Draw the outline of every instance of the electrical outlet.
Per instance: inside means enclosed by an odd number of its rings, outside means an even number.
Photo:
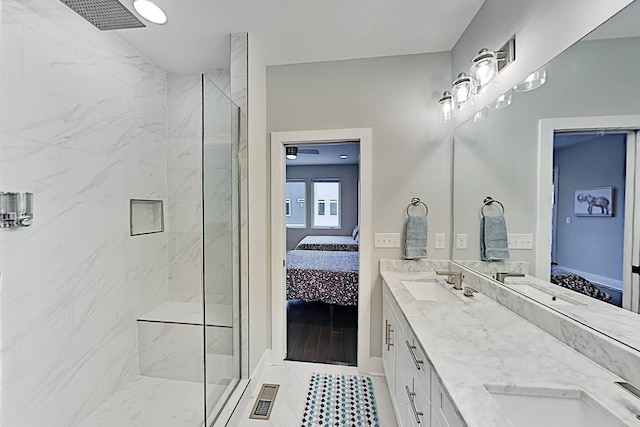
[[[457,234],[456,237],[456,249],[467,249],[467,234]]]
[[[376,248],[400,248],[400,233],[374,233],[374,243]]]
[[[533,234],[508,234],[508,245],[509,249],[514,250],[529,250],[533,249]]]
[[[436,233],[435,236],[435,248],[438,249],[443,249],[447,246],[446,245],[445,239],[446,237],[444,233]]]

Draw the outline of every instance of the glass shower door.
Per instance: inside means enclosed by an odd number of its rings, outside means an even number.
[[[238,150],[240,131],[240,109],[204,74],[203,79],[203,174],[204,276],[203,285],[205,361],[205,405],[207,425],[210,425],[239,381],[240,375],[240,305],[239,256],[239,179]]]

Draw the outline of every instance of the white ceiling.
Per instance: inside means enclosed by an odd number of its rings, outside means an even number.
[[[116,31],[122,37],[157,65],[170,72],[198,72],[219,68],[227,68],[229,60],[229,33],[248,32],[252,41],[259,46],[268,65],[273,65],[445,51],[450,51],[485,0],[406,0],[400,1],[378,0],[323,0],[314,2],[301,0],[154,0],[167,14],[169,23],[159,26],[148,23],[147,28]],[[120,0],[132,10],[132,0]]]

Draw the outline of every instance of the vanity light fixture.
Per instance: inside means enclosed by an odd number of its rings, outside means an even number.
[[[294,146],[287,146],[286,149],[286,158],[290,160],[295,160],[297,157],[298,148]]]
[[[460,109],[467,105],[472,99],[472,98],[475,93],[475,84],[473,80],[468,76],[464,73],[460,73],[457,79],[453,82],[453,86],[451,92],[454,102],[458,109]]]
[[[469,72],[472,78],[476,81],[478,92],[482,91],[498,74],[498,53],[484,48],[479,51],[479,53],[471,60],[472,64]]]
[[[481,92],[504,68],[515,60],[515,37],[513,37],[503,46],[497,51],[491,51],[486,48],[481,49],[477,55],[472,59],[469,73],[476,83],[477,92]]]
[[[509,90],[509,91],[501,95],[491,104],[491,108],[495,109],[493,110],[498,110],[503,109],[511,105],[513,97],[513,91]]]
[[[158,6],[154,3],[148,0],[134,0],[133,5],[134,9],[145,19],[152,23],[161,25],[167,23],[167,17],[163,10]]]
[[[344,154],[343,154],[339,156],[341,160],[342,159],[347,159],[348,157],[348,155]]]
[[[443,117],[445,121],[451,119],[452,114],[454,107],[453,99],[452,95],[449,91],[445,91],[439,101],[442,109]]]
[[[525,80],[514,87],[514,91],[519,92],[527,92],[538,88],[545,84],[547,76],[546,74],[546,70],[540,69],[533,73],[528,76]]]

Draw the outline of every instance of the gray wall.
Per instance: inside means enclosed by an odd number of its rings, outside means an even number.
[[[451,131],[439,122],[440,112],[438,99],[444,89],[450,86],[450,53],[435,53],[354,60],[267,67],[267,131],[285,131],[371,127],[373,132],[373,229],[361,232],[402,232],[405,219],[405,210],[412,197],[419,196],[430,206],[430,233],[449,233],[451,225]],[[371,328],[370,355],[381,356],[382,290],[377,261],[382,258],[401,259],[401,249],[392,249],[373,249],[371,261],[372,295],[371,301],[360,301],[371,306]],[[429,238],[429,257],[435,259],[449,259],[449,249],[434,249],[433,238]]]
[[[554,152],[554,166],[558,166],[558,189],[557,262],[561,266],[622,281],[624,241],[625,168],[626,158],[626,134],[605,135],[605,136],[559,149]],[[614,217],[595,218],[575,216],[574,211],[575,190],[609,185],[614,187],[613,209]],[[570,224],[566,224],[566,217],[570,218]],[[556,139],[568,138],[559,135]]]
[[[504,203],[509,233],[535,234],[537,216],[538,130],[539,118],[579,117],[640,114],[640,88],[637,84],[637,70],[640,66],[640,37],[579,42],[546,66],[548,77],[545,85],[531,92],[514,94],[512,105],[502,110],[490,110],[488,117],[477,122],[471,120],[455,130],[454,195],[454,232],[468,234],[468,250],[453,250],[453,258],[461,260],[480,260],[478,233],[480,222],[479,208],[484,197],[490,195]],[[511,251],[511,260],[535,262],[535,252],[527,250]]]
[[[287,228],[287,250],[292,250],[302,238],[308,235],[350,235],[358,220],[358,178],[359,170],[358,165],[332,165],[328,166],[287,166],[286,171],[287,179],[306,179],[306,190],[307,194],[305,198],[307,201],[305,205],[307,213],[307,228]],[[311,229],[312,186],[312,178],[341,178],[341,192],[340,197],[341,207],[341,229]]]

